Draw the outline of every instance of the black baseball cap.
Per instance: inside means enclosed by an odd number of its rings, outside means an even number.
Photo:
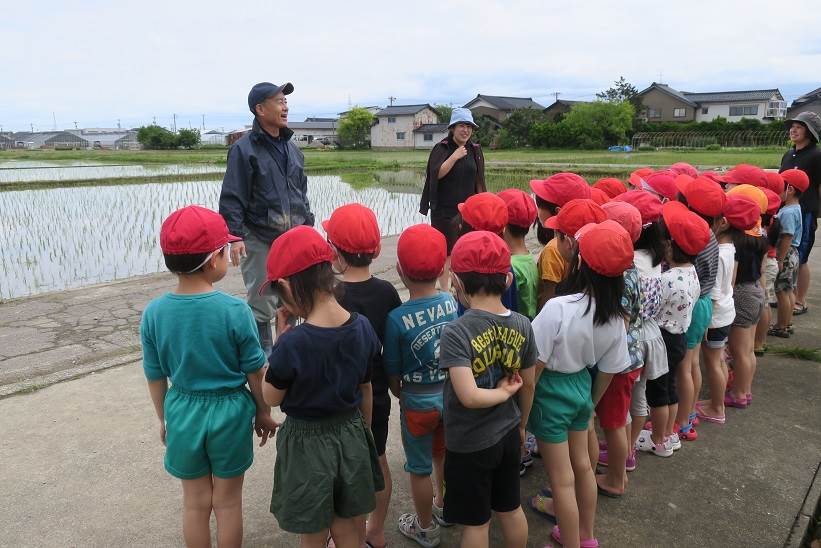
[[[268,98],[281,92],[285,95],[292,93],[295,87],[289,82],[282,85],[278,86],[269,82],[262,82],[253,86],[248,96],[248,105],[251,112],[255,115],[255,106],[260,103],[264,102]]]

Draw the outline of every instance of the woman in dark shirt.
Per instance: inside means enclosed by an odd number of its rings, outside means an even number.
[[[473,131],[477,126],[474,122],[470,110],[465,108],[454,108],[451,117],[448,137],[435,145],[430,154],[426,171],[426,179],[420,206],[420,213],[427,215],[430,209],[431,225],[438,230],[446,237],[448,258],[442,275],[439,279],[441,289],[447,291],[449,287],[449,278],[450,252],[458,236],[458,205],[474,194],[485,191],[484,166],[484,159],[480,145],[470,141]]]

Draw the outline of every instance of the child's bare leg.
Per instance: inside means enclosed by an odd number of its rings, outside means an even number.
[[[521,507],[509,512],[498,512],[497,514],[503,532],[504,544],[506,548],[525,548],[527,543],[528,531],[528,527],[527,520]]]
[[[434,498],[434,502],[438,508],[443,508],[444,504],[444,453],[440,455],[434,455],[432,460],[433,466],[433,476]]]
[[[569,456],[574,478],[575,492],[578,514],[578,528],[579,540],[592,538],[597,500],[597,491],[594,473],[588,461],[587,438],[579,432],[569,431]],[[567,547],[575,545],[566,540],[562,528],[562,539]]]
[[[376,507],[368,519],[365,534],[366,540],[375,546],[385,546],[384,526],[392,491],[392,480],[386,456],[382,454],[379,458],[380,467],[384,478],[385,488],[381,491],[375,493],[376,501]]]
[[[679,403],[668,405],[668,417],[666,426],[664,430],[664,434],[665,438],[670,436],[673,432],[674,425],[679,407]]]
[[[745,328],[737,327],[732,327],[729,337],[729,345],[734,361],[734,379],[732,387],[732,395],[737,400],[741,400],[745,399],[752,381],[752,359],[753,355],[750,345],[752,327]]]
[[[755,334],[755,350],[762,350],[765,346],[767,334],[771,319],[771,312],[770,307],[766,301],[756,329]]]
[[[330,529],[331,535],[337,548],[360,548],[362,541],[360,530],[360,524],[366,519],[367,515],[363,515],[352,518],[342,518],[335,516]]]
[[[434,494],[430,475],[419,475],[410,473],[411,491],[419,523],[425,529],[431,527],[432,513],[431,504]]]
[[[546,470],[549,476],[553,495],[553,512],[561,529],[563,543],[568,546],[579,546],[579,508],[577,504],[576,481],[573,465],[571,463],[569,442],[549,443],[538,441],[539,449]],[[588,432],[571,432],[570,435],[580,439],[575,451],[583,451],[584,459],[578,458],[587,466],[587,471],[592,477],[593,471],[590,464],[587,445]],[[595,497],[595,481],[592,489]]]
[[[645,415],[643,416],[631,416],[632,420],[629,430],[630,442],[628,445],[628,449],[631,450],[635,447],[641,432],[643,430],[647,420],[647,416]]]
[[[693,413],[695,404],[698,399],[702,386],[702,374],[700,364],[700,352],[702,348],[702,344],[696,345],[695,351],[691,365],[691,369],[693,386],[693,395],[688,407],[686,417],[684,418],[684,422],[679,422],[679,425],[683,427],[689,424],[689,416]]]
[[[626,461],[628,454],[628,447],[627,442],[628,438],[625,434],[626,428],[623,427],[615,429],[605,429],[604,431],[608,446],[608,464],[607,471],[604,475],[597,476],[596,480],[602,487],[608,491],[620,494],[624,493],[625,488],[626,470]]]
[[[720,417],[725,415],[724,404],[724,395],[726,387],[726,373],[722,363],[723,347],[716,349],[705,346],[703,350],[704,354],[704,361],[710,394],[710,398],[701,404],[701,408],[707,415]]]
[[[182,480],[183,496],[183,535],[187,548],[211,547],[210,518],[212,507],[212,478],[210,474],[193,480]]]
[[[489,548],[489,527],[490,521],[480,526],[463,526],[462,535],[460,545],[463,548]]]
[[[305,534],[300,534],[300,548],[325,548],[330,530],[326,529],[317,533]]]
[[[588,429],[588,437],[587,444],[589,460],[591,464],[591,470],[595,470],[599,460],[599,452],[600,452],[597,434],[595,427],[595,418],[591,417]]]
[[[777,313],[777,327],[784,329],[786,329],[791,321],[792,317],[794,296],[792,290],[783,290],[776,293],[778,302]]]
[[[692,368],[694,361],[694,355],[697,355],[698,348],[687,350],[684,358],[680,364],[676,372],[676,379],[677,391],[679,402],[677,413],[673,416],[672,421],[680,426],[685,426],[688,422],[688,418],[694,402],[694,392]],[[673,427],[671,422],[670,434],[672,432]]]
[[[242,545],[243,529],[242,494],[244,475],[231,478],[220,478],[214,476],[212,502],[217,524],[217,544],[219,548],[238,548]]]

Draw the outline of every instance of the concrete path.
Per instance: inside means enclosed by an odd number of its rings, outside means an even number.
[[[0,304],[0,383],[6,394],[24,388],[24,392],[0,400],[0,546],[181,546],[180,518],[181,498],[178,483],[164,472],[156,420],[146,390],[139,359],[137,332],[139,313],[149,299],[174,286],[172,276],[160,275]],[[700,438],[667,460],[641,454],[637,471],[631,474],[628,492],[621,500],[600,498],[595,531],[603,546],[783,546],[818,469],[821,450],[821,364],[767,355],[759,361],[754,405],[746,410],[729,410],[726,426],[704,425],[699,428]],[[275,450],[273,444],[256,450],[256,462],[245,478],[245,546],[294,546],[295,537],[281,532],[268,512]],[[394,478],[394,495],[388,519],[389,545],[414,546],[395,531],[397,515],[412,508],[398,431],[398,405],[393,408],[388,455]],[[796,319],[796,336],[785,344],[818,347],[821,330],[821,286],[818,282],[809,302],[811,313]],[[531,546],[543,546],[548,540],[551,524],[528,511]],[[386,240],[375,270],[391,281],[396,238]],[[539,460],[523,480],[523,499],[535,491],[544,477]],[[219,287],[231,293],[243,293],[240,278],[234,271]],[[457,545],[458,528],[445,531],[442,546]],[[492,526],[493,546],[501,546],[498,526]],[[34,390],[56,379],[78,377],[74,380]],[[821,272],[821,252],[813,258],[814,272]]]

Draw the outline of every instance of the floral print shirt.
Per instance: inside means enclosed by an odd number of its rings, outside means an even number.
[[[681,334],[686,332],[691,322],[693,308],[700,295],[700,286],[694,265],[679,267],[673,267],[661,274],[661,307],[656,317],[659,327],[673,334]]]
[[[624,372],[629,372],[642,367],[644,358],[643,353],[643,348],[639,343],[640,337],[639,337],[643,322],[641,311],[641,304],[642,300],[640,276],[637,269],[632,265],[629,269],[624,272],[624,290],[621,302],[622,307],[628,315],[629,322],[627,326],[627,341],[631,364]]]

